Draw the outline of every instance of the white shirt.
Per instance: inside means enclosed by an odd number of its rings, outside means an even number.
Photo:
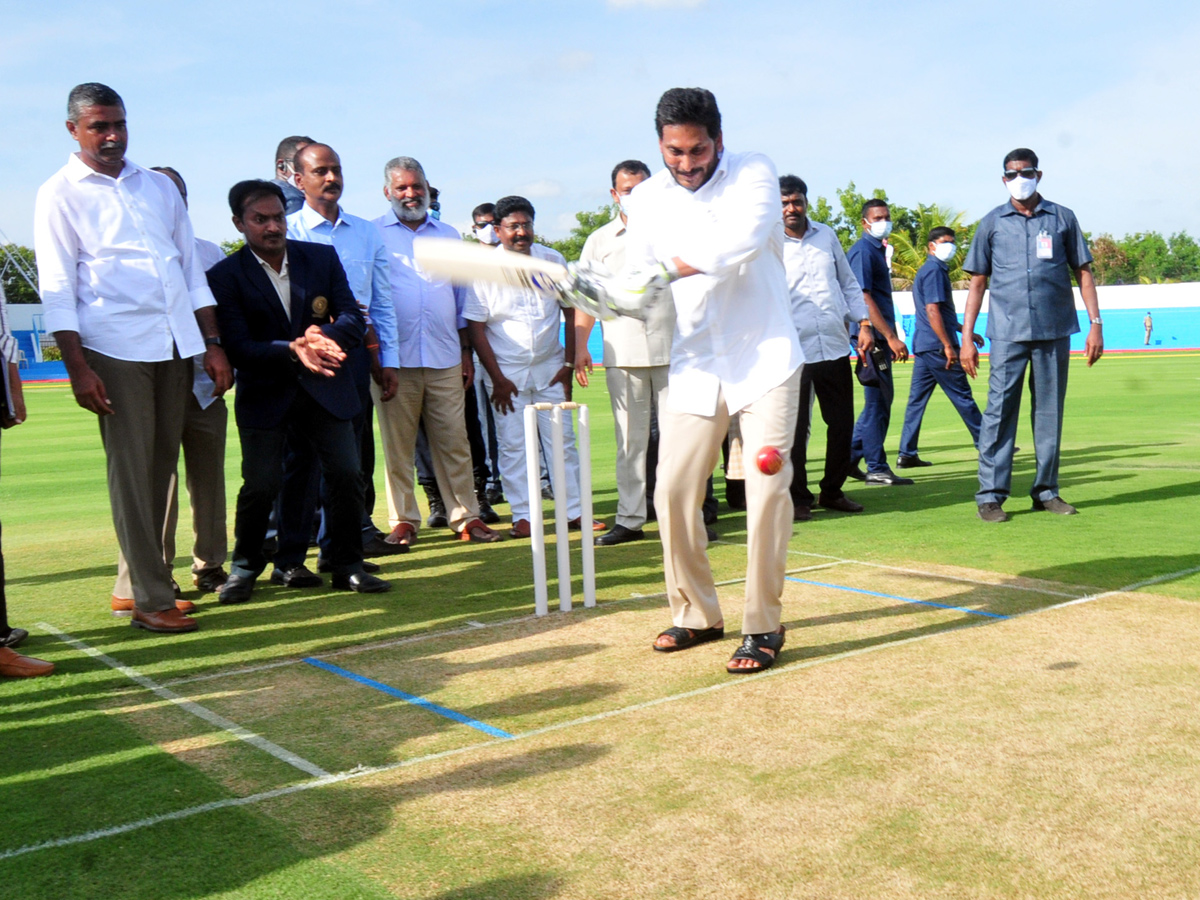
[[[206,409],[217,399],[213,394],[215,383],[208,375],[204,367],[204,353],[193,357],[194,370],[193,379],[193,394],[202,409]],[[195,238],[196,253],[205,272],[218,262],[224,259],[226,255],[219,245],[203,239]]]
[[[869,318],[861,287],[849,265],[835,231],[824,224],[809,220],[808,227],[802,239],[793,238],[785,234],[784,256],[793,319],[806,363],[838,359],[850,355],[847,325]]]
[[[263,269],[273,286],[282,305],[285,316],[291,322],[290,297],[290,280],[287,255],[285,251],[279,272],[277,272],[272,265],[265,261],[251,250],[253,256]]]
[[[647,304],[645,320],[623,315],[601,324],[603,339],[603,365],[617,367],[647,367],[669,365],[672,339],[675,325],[675,309],[669,292],[664,291]],[[626,225],[619,216],[590,234],[581,250],[581,261],[597,262],[613,274],[623,271],[625,263],[625,247]]]
[[[562,318],[560,307],[555,297],[532,288],[518,288],[478,281],[466,302],[463,315],[466,320],[486,323],[489,343],[502,372],[519,390],[547,388],[553,377],[561,371],[565,363],[565,352],[559,338]],[[534,243],[530,255],[566,265],[565,257],[551,248]],[[502,247],[496,247],[495,253],[510,253]]]
[[[758,153],[724,153],[710,180],[693,193],[677,184],[667,169],[636,185],[627,203],[628,224],[626,254],[627,267],[643,267],[677,257],[703,273],[676,281],[671,287],[677,316],[669,375],[669,402],[677,412],[703,416],[714,416],[719,392],[723,392],[729,413],[736,413],[784,382],[802,364],[804,359],[792,320],[783,259],[783,230],[777,173],[770,159]]]
[[[118,178],[98,173],[73,153],[65,166],[42,185],[37,194],[34,227],[39,283],[47,331],[78,331],[83,346],[115,359],[150,362],[170,360],[176,351],[185,359],[205,350],[195,310],[216,305],[195,252],[194,233],[181,195],[171,179],[126,160]]]

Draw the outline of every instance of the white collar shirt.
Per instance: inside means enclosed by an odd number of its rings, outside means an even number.
[[[193,394],[201,409],[206,409],[217,399],[214,395],[215,385],[212,379],[208,375],[204,367],[204,354],[193,356]],[[196,252],[199,258],[202,268],[206,271],[218,262],[224,259],[226,255],[219,245],[201,238],[196,238]]]
[[[565,363],[565,353],[560,337],[562,317],[560,305],[554,296],[532,288],[519,288],[477,281],[464,309],[464,319],[485,323],[489,343],[503,374],[521,390],[546,388]],[[531,255],[565,265],[565,258],[553,249],[535,243],[531,249]],[[510,253],[502,247],[496,247],[495,253]]]
[[[255,259],[261,266],[275,290],[282,306],[286,318],[291,322],[291,314],[290,305],[291,299],[289,270],[287,254],[285,250],[280,270],[276,271],[273,266],[251,251]]]
[[[194,311],[216,305],[195,250],[194,233],[181,195],[170,178],[127,161],[117,178],[94,171],[73,153],[67,164],[38,189],[33,232],[46,330],[78,332],[83,346],[118,360],[152,362],[193,356],[205,349]]]
[[[806,362],[827,361],[849,356],[850,350],[847,324],[860,322],[868,317],[861,287],[851,269],[835,231],[824,224],[810,220],[803,238],[794,238],[785,234],[784,257],[793,320]]]
[[[635,186],[628,203],[626,266],[642,268],[677,257],[701,272],[672,284],[676,318],[669,374],[669,405],[677,412],[709,417],[716,413],[718,397],[722,395],[729,413],[736,413],[781,384],[803,363],[803,356],[792,320],[783,259],[783,228],[776,171],[770,159],[760,153],[724,153],[710,180],[693,193],[677,184],[667,169]]]
[[[601,324],[603,339],[603,365],[627,368],[638,367],[666,366],[670,363],[671,346],[675,323],[675,310],[669,291],[662,291],[647,304],[645,320],[623,315]],[[626,225],[619,216],[590,234],[581,251],[581,261],[597,263],[613,274],[624,270]]]

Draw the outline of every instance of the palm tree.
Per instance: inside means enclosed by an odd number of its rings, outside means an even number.
[[[967,288],[970,276],[962,270],[962,264],[975,229],[975,224],[964,225],[965,213],[951,208],[935,205],[919,205],[916,209],[915,235],[903,229],[893,232],[889,239],[893,248],[892,267],[893,288],[897,290],[911,290],[917,271],[925,262],[927,255],[928,234],[934,227],[943,226],[952,228],[956,233],[957,254],[949,261],[949,273],[952,285],[956,289]]]

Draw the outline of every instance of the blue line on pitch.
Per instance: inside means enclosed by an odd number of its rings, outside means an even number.
[[[512,738],[513,735],[471,717],[435,703],[426,699],[400,690],[383,683],[357,674],[332,664],[313,658],[305,658],[304,662],[332,673],[375,689],[450,719],[469,726],[497,738]]]
[[[784,576],[788,581],[837,590],[858,593],[876,597],[900,601],[905,603],[928,606],[942,609],[958,611],[969,614],[1005,620],[1011,617],[995,613],[938,603],[931,601],[920,600],[839,585],[805,580],[788,576]]]

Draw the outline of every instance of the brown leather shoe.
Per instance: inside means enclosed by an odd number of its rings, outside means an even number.
[[[177,609],[170,609],[154,612],[143,612],[135,608],[132,613],[131,625],[136,628],[140,628],[157,633],[184,633],[193,631],[197,629],[197,622],[182,613]]]
[[[531,525],[529,520],[525,519],[520,519],[513,522],[512,526],[509,533],[511,537],[516,539],[527,538],[531,537]]]
[[[9,677],[34,677],[52,674],[54,670],[54,664],[35,658],[23,656],[8,647],[0,647],[0,676]]]
[[[864,508],[861,504],[851,500],[843,495],[835,498],[827,498],[823,496],[818,498],[818,503],[821,507],[832,510],[849,513],[858,513],[863,512]]]
[[[112,595],[111,598],[111,609],[114,616],[130,616],[135,607],[135,601],[131,598],[122,598]],[[175,605],[178,611],[185,614],[190,614],[195,611],[196,605],[191,601],[179,599],[175,601]]]

